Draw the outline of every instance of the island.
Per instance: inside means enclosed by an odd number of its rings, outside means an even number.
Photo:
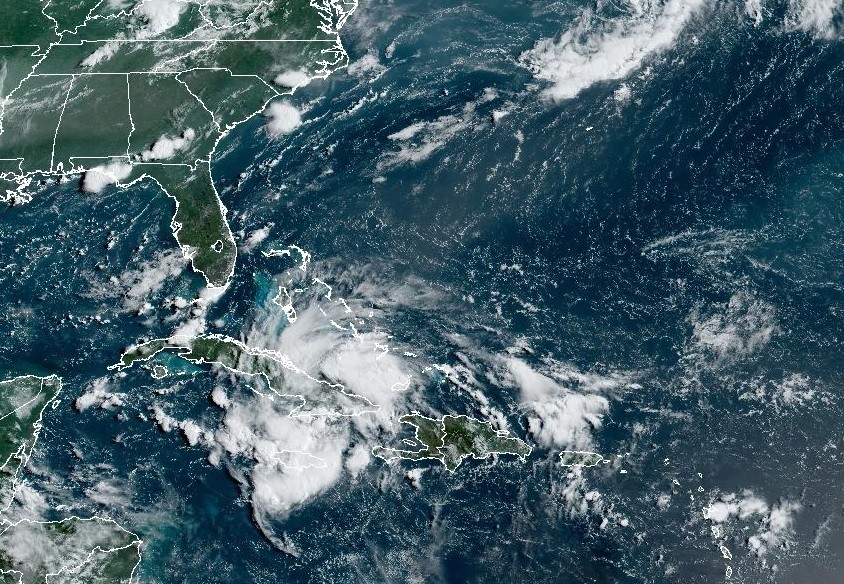
[[[109,369],[123,370],[131,367],[136,363],[148,361],[163,351],[169,351],[189,363],[217,365],[234,374],[250,377],[261,376],[275,396],[292,399],[296,403],[290,415],[329,415],[352,416],[367,412],[378,411],[379,407],[365,397],[346,391],[343,385],[324,379],[317,379],[296,366],[289,357],[277,351],[249,346],[239,340],[219,334],[205,334],[194,337],[176,336],[165,339],[154,339],[131,347],[124,352],[117,364],[113,365]],[[295,384],[295,393],[286,389]]]
[[[598,453],[586,451],[581,451],[563,450],[559,456],[561,465],[567,467],[593,467],[599,464],[608,462]]]
[[[448,471],[453,472],[457,469],[465,458],[485,459],[494,454],[516,455],[523,460],[531,453],[532,448],[519,438],[511,436],[505,431],[495,430],[490,423],[465,416],[447,415],[440,419],[429,418],[417,413],[401,416],[400,422],[415,427],[415,438],[423,448],[416,450],[408,450],[376,446],[372,451],[373,455],[388,461],[396,459],[403,459],[416,461],[428,459],[436,460],[443,464]]]

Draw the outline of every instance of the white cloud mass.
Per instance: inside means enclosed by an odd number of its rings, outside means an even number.
[[[132,170],[132,166],[127,163],[115,160],[107,164],[94,167],[85,172],[82,181],[82,190],[89,193],[99,193],[107,186],[120,183],[131,175]]]
[[[266,128],[268,133],[272,136],[277,136],[289,134],[296,130],[302,124],[301,113],[297,108],[287,101],[272,102],[265,111],[265,115],[267,119]]]
[[[195,138],[196,135],[194,129],[188,128],[178,137],[162,136],[147,150],[140,154],[140,159],[146,162],[157,160],[164,160],[172,158],[178,152],[186,149]]]
[[[603,417],[609,409],[609,399],[597,392],[611,390],[625,383],[622,377],[604,377],[577,372],[569,369],[562,369],[554,373],[556,378],[537,372],[520,359],[508,358],[504,362],[504,378],[520,389],[522,406],[526,412],[528,432],[535,441],[543,447],[588,450],[593,446],[592,432],[601,427]]]
[[[277,75],[274,80],[274,83],[279,86],[294,88],[305,86],[310,83],[311,79],[304,70],[289,70]]]
[[[573,98],[584,89],[598,82],[624,78],[640,67],[647,59],[671,47],[694,15],[706,4],[705,0],[668,0],[664,1],[628,0],[622,4],[628,13],[624,16],[606,20],[590,9],[585,10],[573,25],[558,37],[539,41],[535,47],[520,56],[522,64],[532,70],[536,77],[553,84],[542,93],[546,97],[558,101]]]

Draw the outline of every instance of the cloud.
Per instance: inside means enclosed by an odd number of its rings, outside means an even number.
[[[526,411],[528,432],[537,443],[548,448],[559,448],[579,450],[590,450],[593,444],[592,432],[602,426],[602,420],[609,408],[609,400],[602,394],[627,384],[626,378],[620,375],[602,376],[580,372],[554,363],[550,375],[538,372],[521,360],[514,357],[502,358],[505,380],[520,389],[522,407]]]
[[[210,431],[195,421],[177,419],[157,403],[151,407],[153,421],[164,431],[180,431],[188,444],[206,449],[209,463],[226,467],[240,480],[251,503],[253,517],[267,537],[281,548],[289,544],[274,535],[273,524],[342,480],[358,477],[372,461],[371,448],[395,432],[398,414],[407,412],[404,402],[412,391],[416,372],[400,351],[390,347],[390,336],[376,325],[382,314],[370,292],[385,298],[412,300],[403,291],[385,292],[383,286],[367,281],[341,298],[338,287],[314,276],[323,266],[311,267],[306,271],[297,269],[284,272],[274,280],[292,291],[299,318],[290,324],[283,310],[268,300],[242,335],[248,346],[280,352],[304,373],[287,370],[281,391],[294,394],[317,388],[321,379],[368,398],[381,409],[353,416],[309,415],[295,411],[296,404],[270,393],[248,392],[228,392],[216,386],[209,395],[213,404],[225,411],[219,425]],[[343,274],[346,284],[365,274]]]
[[[386,67],[379,62],[378,56],[372,53],[368,53],[348,66],[347,69],[348,74],[355,77],[362,77],[369,73],[373,73],[376,77],[386,71]]]
[[[245,239],[239,248],[243,253],[248,253],[252,251],[264,241],[268,237],[273,226],[273,224],[269,224],[252,232],[245,238]]]
[[[188,4],[181,0],[140,0],[133,12],[137,16],[144,20],[146,25],[138,35],[139,38],[145,38],[158,35],[177,25],[181,16]]]
[[[213,435],[214,446],[233,458],[241,457],[252,461],[249,476],[253,513],[260,525],[270,518],[287,515],[294,508],[319,494],[339,480],[343,473],[343,454],[349,443],[349,426],[342,421],[324,417],[290,417],[287,409],[266,399],[249,396],[229,406],[221,426]]]
[[[844,18],[844,6],[841,0],[790,0],[788,14],[786,18],[786,27],[811,33],[821,38],[831,40],[839,35],[841,23]]]
[[[82,190],[89,193],[100,193],[107,185],[117,184],[129,177],[132,171],[132,167],[130,164],[116,160],[107,164],[94,167],[85,172],[82,181]]]
[[[121,393],[113,392],[110,378],[105,377],[95,379],[74,402],[74,408],[81,412],[95,406],[104,409],[110,409],[123,406],[127,394]]]
[[[226,392],[223,388],[218,386],[213,389],[210,396],[211,401],[216,405],[222,409],[228,409],[231,404],[231,401],[228,396]]]
[[[158,426],[161,431],[168,433],[174,430],[180,430],[185,442],[190,446],[195,446],[201,443],[205,444],[214,443],[210,437],[210,433],[205,430],[196,422],[190,419],[180,420],[168,414],[160,404],[155,403],[150,408],[153,422]]]
[[[791,373],[778,380],[756,380],[744,391],[739,396],[739,400],[756,402],[764,405],[764,410],[752,409],[753,412],[766,412],[771,409],[778,414],[783,414],[801,409],[831,408],[837,401],[836,395],[825,389],[821,383],[813,380],[804,374],[796,373]]]
[[[9,506],[3,508],[3,518],[11,523],[21,519],[40,520],[45,518],[52,508],[43,493],[37,490],[28,481],[20,481],[14,485],[14,490],[10,492],[0,490],[0,505],[9,504]],[[12,495],[14,502],[14,506],[5,498]]]
[[[444,115],[432,121],[417,122],[403,129],[388,136],[388,139],[398,144],[401,150],[393,152],[378,164],[379,169],[406,163],[416,163],[427,159],[436,151],[442,147],[452,138],[473,125],[475,109],[475,103],[468,103],[458,115]]]
[[[303,271],[295,270],[282,283],[287,292],[283,305],[275,304],[265,319],[257,320],[245,331],[247,345],[275,350],[285,355],[299,368],[306,372],[311,379],[295,374],[286,376],[285,392],[296,393],[315,386],[315,379],[326,379],[333,383],[341,384],[346,392],[363,396],[379,407],[379,411],[351,419],[357,429],[364,433],[390,427],[394,405],[400,394],[396,387],[405,385],[413,375],[401,353],[391,348],[388,334],[375,325],[381,313],[368,308],[367,292],[375,290],[366,286],[359,287],[352,297],[340,298],[330,285],[315,277],[307,286],[309,279]],[[289,318],[291,312],[297,316],[292,322]]]
[[[786,500],[773,507],[770,513],[763,521],[763,528],[754,536],[748,537],[748,546],[759,556],[764,555],[771,549],[782,545],[787,537],[793,532],[794,516],[803,508],[799,502]]]
[[[421,484],[422,477],[424,473],[427,469],[423,467],[418,467],[408,470],[405,474],[405,478],[410,484],[413,488],[417,489],[421,489],[422,483]]]
[[[771,551],[787,544],[789,538],[793,531],[794,517],[803,507],[798,501],[783,500],[772,506],[749,490],[745,490],[741,494],[729,493],[710,503],[703,511],[703,517],[713,524],[713,536],[725,543],[732,530],[744,534],[749,530],[749,524],[757,525],[756,532],[743,537],[746,547],[761,559]]]
[[[692,335],[692,350],[701,355],[713,355],[718,363],[730,362],[738,358],[748,357],[763,349],[770,341],[777,329],[776,312],[773,306],[757,298],[749,292],[741,291],[734,294],[728,302],[715,305],[705,312],[700,307],[692,311],[688,319],[693,328]]]
[[[172,158],[177,152],[187,149],[196,136],[195,131],[188,127],[179,137],[162,136],[147,150],[140,154],[140,158],[145,162],[157,160],[164,160]]]
[[[39,575],[49,581],[49,576],[71,574],[78,577],[79,581],[92,581],[91,572],[92,565],[103,561],[107,553],[131,546],[137,551],[140,541],[137,537],[110,520],[98,518],[80,519],[75,517],[61,522],[37,522],[24,519],[12,524],[6,524],[0,533],[0,546],[8,563],[4,562],[4,574],[17,572],[19,582],[35,582]],[[73,527],[72,536],[56,537],[57,525],[66,522]]]
[[[123,509],[128,508],[131,504],[131,490],[125,481],[115,477],[111,477],[107,479],[99,480],[91,487],[85,489],[85,494],[88,499],[97,504],[105,508],[114,509]]]
[[[180,250],[170,250],[157,254],[152,260],[143,262],[135,269],[124,271],[117,282],[124,291],[123,295],[124,307],[129,310],[143,312],[149,307],[148,300],[155,294],[168,282],[173,280],[185,269],[187,262]]]
[[[370,463],[372,459],[370,446],[364,443],[360,443],[351,448],[347,453],[345,463],[346,469],[352,476],[356,476],[366,468]]]
[[[275,77],[274,82],[277,85],[285,87],[294,88],[305,86],[310,83],[311,79],[304,70],[289,70],[280,74]]]
[[[762,23],[764,16],[762,4],[764,0],[745,0],[745,12],[747,15],[757,26]]]
[[[744,520],[756,515],[764,516],[768,513],[769,509],[767,502],[763,499],[754,495],[752,491],[745,491],[740,498],[734,494],[729,494],[714,502],[704,509],[704,517],[714,523],[723,523],[731,519],[736,518]]]
[[[264,113],[267,119],[266,128],[268,133],[272,136],[277,136],[289,134],[298,128],[302,122],[300,111],[290,103],[286,101],[270,103]]]
[[[83,67],[93,67],[102,62],[109,59],[118,51],[121,46],[119,42],[110,41],[101,45],[79,64]]]
[[[605,19],[590,9],[585,10],[573,25],[558,37],[539,41],[534,47],[521,55],[520,62],[534,73],[536,78],[550,82],[551,86],[543,91],[544,96],[556,101],[571,99],[593,84],[604,81],[622,79],[641,67],[644,62],[674,45],[683,30],[695,14],[706,4],[706,0],[667,0],[663,2],[644,2],[640,0],[628,0],[623,4],[628,13],[621,17]]]
[[[137,27],[128,34],[128,38],[144,39],[160,35],[178,24],[181,15],[187,7],[187,2],[180,0],[138,0],[131,12],[137,18],[143,22],[143,26]],[[120,42],[110,41],[102,44],[81,62],[82,67],[93,67],[115,55],[121,47],[126,46]],[[125,4],[110,0],[109,7],[115,11],[121,11],[126,8]]]

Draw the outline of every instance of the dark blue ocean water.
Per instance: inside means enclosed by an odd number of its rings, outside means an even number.
[[[221,415],[206,398],[218,383],[248,393],[237,381],[181,365],[180,375],[162,384],[140,368],[113,382],[128,396],[123,407],[76,412],[70,404],[131,342],[172,332],[168,298],[195,296],[203,281],[185,269],[165,281],[142,308],[127,305],[123,287],[111,280],[173,251],[170,203],[150,186],[83,197],[74,183],[46,186],[31,204],[0,211],[1,371],[62,375],[65,397],[47,419],[28,479],[54,507],[110,515],[146,539],[140,580],[154,582],[716,582],[731,565],[733,582],[838,582],[844,569],[841,545],[842,423],[844,163],[844,43],[782,26],[786,4],[770,4],[771,17],[754,27],[738,4],[714,3],[688,24],[668,49],[635,70],[630,99],[616,100],[620,79],[595,83],[570,100],[556,103],[539,98],[540,83],[519,62],[520,53],[572,26],[583,7],[574,3],[426,2],[363,2],[342,33],[352,63],[373,54],[385,71],[338,72],[297,92],[291,100],[304,110],[304,126],[281,140],[266,139],[261,118],[240,127],[222,145],[213,172],[238,238],[272,223],[271,241],[307,248],[343,293],[367,279],[388,290],[410,281],[437,293],[437,309],[408,301],[384,307],[385,325],[400,345],[413,348],[424,362],[456,364],[467,349],[497,355],[518,344],[531,346],[530,363],[554,360],[597,375],[625,372],[636,381],[610,395],[610,410],[593,434],[595,450],[623,462],[582,472],[604,502],[603,513],[574,513],[566,491],[572,480],[550,449],[538,447],[528,461],[468,461],[454,476],[433,467],[417,491],[376,460],[358,480],[345,478],[274,526],[300,550],[297,557],[275,549],[252,521],[247,487],[205,462],[205,452],[139,418],[154,401],[212,426]],[[772,505],[789,499],[801,505],[787,533],[761,557],[747,543],[768,518],[735,519],[724,538],[715,538],[702,510],[715,498],[749,490]],[[281,265],[254,252],[241,254],[232,288],[209,312],[224,333],[237,337],[268,303],[271,277]],[[388,138],[413,124],[441,121],[418,137],[443,143],[419,162],[395,162],[402,141]],[[439,412],[474,413],[466,396],[432,375],[423,405]],[[490,384],[483,391],[521,437],[526,433],[517,395]],[[624,18],[624,10],[601,4],[596,11],[608,18]],[[734,558],[726,563],[715,541],[726,541]],[[787,387],[812,393],[790,398]],[[510,113],[493,123],[493,111]]]

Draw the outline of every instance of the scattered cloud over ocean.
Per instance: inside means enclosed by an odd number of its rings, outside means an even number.
[[[88,385],[80,396],[76,398],[73,404],[75,409],[81,412],[93,407],[98,407],[104,409],[110,409],[123,406],[127,397],[126,393],[114,392],[114,388],[109,377],[101,377],[96,379]]]
[[[552,366],[547,374],[537,371],[520,359],[510,357],[503,360],[504,378],[519,389],[521,405],[525,412],[528,434],[541,446],[548,448],[587,450],[593,448],[593,432],[602,426],[603,417],[609,409],[610,403],[608,397],[612,392],[629,384],[628,380],[622,375],[603,376],[580,372],[557,363]]]
[[[646,66],[648,62],[676,45],[680,37],[694,19],[708,9],[718,9],[719,5],[709,0],[624,0],[617,5],[624,11],[622,15],[608,17],[601,13],[602,4],[584,9],[574,21],[556,37],[539,40],[534,47],[520,55],[521,64],[532,71],[536,78],[549,84],[541,91],[543,97],[558,102],[574,98],[583,90],[597,83],[624,79]],[[819,39],[832,40],[840,37],[844,18],[844,2],[840,0],[789,0],[784,18],[777,25],[782,32],[805,32]],[[771,0],[744,0],[740,10],[757,27],[780,10]]]
[[[128,269],[121,274],[119,279],[115,277],[112,283],[117,285],[117,290],[123,294],[124,307],[132,311],[145,312],[147,308],[151,310],[152,306],[147,303],[159,292],[166,283],[179,275],[187,267],[187,262],[180,250],[169,250],[156,254],[151,260],[142,262],[132,269]]]
[[[377,55],[372,52],[369,52],[350,64],[347,68],[347,73],[352,76],[362,78],[367,76],[368,74],[376,78],[385,72],[387,68],[380,61]]]
[[[777,331],[776,312],[773,306],[745,291],[738,291],[727,302],[693,310],[688,319],[693,328],[691,350],[703,357],[714,357],[716,364],[722,364],[753,355],[765,347]]]
[[[773,505],[749,490],[738,493],[728,493],[711,502],[703,511],[704,518],[711,522],[713,538],[722,545],[729,540],[735,541],[731,536],[733,532],[739,532],[748,550],[761,559],[771,552],[788,544],[792,535],[795,516],[803,508],[799,501],[784,499]]]
[[[478,98],[465,104],[460,111],[440,116],[433,120],[425,120],[416,122],[386,137],[400,148],[390,152],[378,162],[378,169],[381,170],[403,164],[420,162],[425,160],[456,137],[467,131],[478,130],[488,127],[490,119],[496,122],[500,121],[508,112],[508,108],[512,106],[510,102],[502,103],[500,108],[483,116],[479,111],[480,106],[500,99],[498,93],[488,87]]]

